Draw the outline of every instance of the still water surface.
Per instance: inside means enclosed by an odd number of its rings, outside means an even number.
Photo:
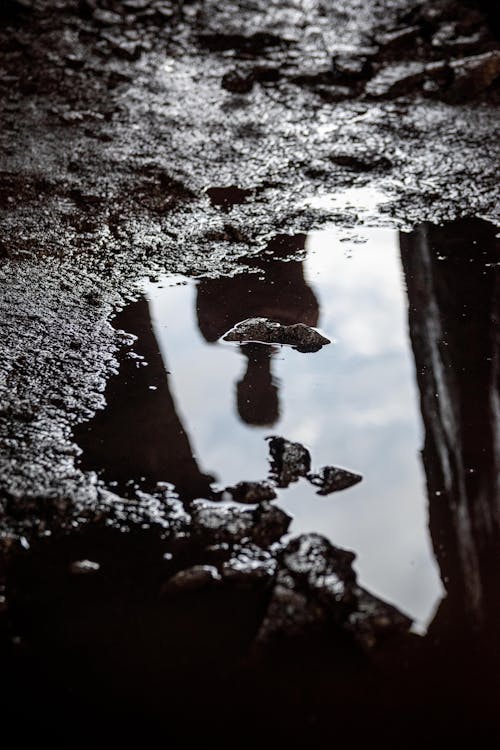
[[[327,535],[334,544],[356,551],[360,582],[374,593],[390,601],[415,619],[415,629],[423,633],[444,593],[428,532],[428,504],[421,455],[423,432],[408,326],[408,309],[397,232],[387,229],[366,229],[352,238],[333,228],[303,236],[279,238],[256,270],[246,271],[232,278],[189,280],[170,277],[145,286],[145,298],[123,314],[118,324],[140,335],[134,350],[140,352],[141,338],[137,317],[155,333],[125,386],[135,405],[130,410],[143,413],[145,439],[140,432],[113,462],[95,456],[94,468],[104,468],[107,480],[118,479],[117,461],[128,467],[131,477],[173,482],[182,496],[203,496],[242,480],[265,480],[269,471],[267,436],[277,434],[308,446],[314,468],[335,464],[363,475],[363,481],[351,489],[322,498],[305,478],[279,493],[278,504],[293,516],[291,534],[314,531]],[[286,324],[300,321],[319,328],[333,341],[317,353],[302,353],[285,346],[228,344],[220,339],[235,323],[252,316],[268,317]],[[303,261],[289,260],[286,253],[303,249]],[[110,437],[105,428],[96,434],[104,448]]]

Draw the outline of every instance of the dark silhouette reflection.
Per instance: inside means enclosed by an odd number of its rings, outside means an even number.
[[[261,269],[261,273],[242,273],[230,278],[202,280],[197,288],[197,315],[199,328],[206,341],[215,342],[237,323],[250,317],[266,317],[286,325],[300,322],[316,327],[319,317],[319,305],[314,293],[305,280],[302,261],[286,260],[291,255],[301,251],[305,248],[306,234],[278,236],[271,241],[265,253],[254,260],[246,261],[248,265]],[[241,346],[241,350],[248,360],[246,373],[237,386],[237,406],[239,415],[245,423],[258,426],[273,425],[279,419],[279,392],[271,371],[271,360],[275,347],[263,344],[247,344]]]
[[[447,593],[433,629],[478,629],[491,628],[496,631],[500,618],[498,599],[500,579],[500,431],[499,330],[500,304],[498,268],[500,250],[494,226],[476,219],[459,221],[440,227],[424,225],[409,235],[401,234],[401,250],[409,297],[409,320],[425,429],[423,456],[428,485],[431,535]]]
[[[82,463],[84,468],[101,471],[104,480],[117,482],[119,490],[124,492],[130,480],[138,482],[143,489],[152,489],[159,480],[173,483],[181,496],[187,499],[210,496],[211,477],[201,473],[192,452],[188,436],[177,414],[175,404],[170,391],[166,370],[151,323],[149,307],[145,298],[126,306],[115,320],[113,325],[139,337],[132,350],[144,359],[123,357],[118,375],[111,378],[106,391],[107,406],[90,421],[76,429],[75,440],[83,450]]]
[[[247,358],[247,369],[243,377],[237,384],[237,398],[238,412],[242,420],[248,424],[258,426],[269,426],[275,423],[279,417],[279,397],[278,388],[273,379],[270,369],[270,359],[272,348],[264,344],[253,343],[242,346],[241,350]]]

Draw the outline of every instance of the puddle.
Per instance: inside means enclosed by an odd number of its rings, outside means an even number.
[[[79,430],[77,440],[83,449],[83,466],[98,470],[105,481],[124,493],[128,482],[151,490],[157,482],[170,482],[182,498],[208,497],[240,481],[265,480],[269,474],[268,435],[277,434],[309,447],[313,469],[332,464],[363,475],[361,484],[323,498],[305,478],[278,493],[278,504],[293,516],[291,534],[313,531],[326,535],[334,544],[357,552],[356,566],[361,584],[415,618],[415,630],[424,633],[444,593],[429,530],[428,487],[434,500],[448,492],[461,492],[467,505],[467,488],[479,467],[467,464],[464,477],[452,476],[458,452],[468,446],[453,447],[452,428],[458,436],[469,424],[461,424],[446,387],[446,369],[456,373],[467,393],[487,388],[486,374],[491,372],[491,310],[483,310],[480,301],[491,303],[495,269],[494,228],[480,220],[459,222],[446,228],[424,227],[408,235],[385,229],[360,230],[352,241],[333,228],[289,238],[289,253],[304,248],[305,261],[287,260],[286,237],[281,243],[281,251],[258,261],[260,270],[218,280],[167,279],[146,285],[143,298],[124,309],[115,324],[139,337],[107,391],[108,408]],[[333,342],[315,353],[302,353],[286,346],[230,343],[220,340],[235,324],[249,317],[267,317],[286,325],[301,322],[323,331]],[[468,413],[476,428],[474,454],[479,454],[490,477],[497,426],[479,427],[478,418],[488,418],[482,405],[477,417]],[[461,563],[473,574],[473,530],[455,540]],[[453,349],[463,327],[475,359],[464,366],[462,353]],[[448,296],[458,283],[464,302],[451,304]],[[430,529],[439,556],[441,530]],[[428,456],[432,430],[437,441],[433,456]],[[436,479],[436,461],[449,476]],[[427,343],[417,344],[427,324]],[[425,377],[432,377],[431,403]],[[409,281],[410,312],[406,285]]]

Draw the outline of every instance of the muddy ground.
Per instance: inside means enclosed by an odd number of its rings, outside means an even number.
[[[172,743],[206,730],[237,746],[256,732],[265,748],[275,736],[351,739],[355,746],[373,734],[406,744],[427,737],[417,716],[435,737],[447,736],[455,711],[461,715],[451,733],[495,733],[496,668],[483,680],[488,686],[480,702],[442,675],[454,653],[449,643],[438,655],[416,643],[405,617],[357,586],[348,555],[316,538],[279,544],[289,521],[276,505],[226,511],[183,504],[164,491],[121,499],[81,465],[73,431],[104,407],[106,387],[131,339],[112,325],[113,316],[139,295],[141,281],[167,273],[216,278],[248,266],[278,237],[301,234],[332,220],[340,227],[391,226],[404,230],[471,217],[498,224],[497,159],[500,47],[490,3],[355,0],[330,4],[319,0],[179,3],[151,0],[4,0],[0,5],[0,286],[0,441],[1,625],[9,685],[11,725],[30,715],[40,731],[65,734],[59,711],[86,731],[164,731]],[[353,187],[381,191],[386,198],[378,207],[334,200]],[[71,565],[96,557],[108,572],[103,579]],[[479,680],[472,647],[459,674]],[[285,636],[266,658],[270,632]],[[428,666],[436,660],[440,668],[428,686]],[[176,587],[193,595],[176,599]],[[392,705],[401,715],[391,724]],[[342,706],[332,722],[332,704]],[[449,695],[442,708],[440,689]]]

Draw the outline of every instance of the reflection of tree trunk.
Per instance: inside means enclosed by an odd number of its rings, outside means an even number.
[[[434,547],[448,594],[446,609],[455,616],[465,615],[469,624],[479,626],[483,618],[489,619],[496,612],[499,575],[500,505],[499,486],[500,459],[499,344],[498,322],[500,311],[497,272],[493,265],[500,260],[494,227],[480,220],[463,220],[444,227],[424,225],[409,235],[401,234],[401,250],[409,297],[409,320],[426,434],[423,455],[429,492],[430,524]]]
[[[136,335],[138,339],[133,348],[134,353],[143,356],[143,360],[125,357],[121,363],[119,374],[110,380],[106,393],[107,406],[88,423],[81,426],[77,431],[76,440],[83,450],[83,464],[85,468],[97,470],[102,469],[104,478],[109,481],[117,481],[121,490],[127,481],[145,479],[140,486],[151,489],[159,480],[173,483],[184,498],[209,496],[211,478],[201,473],[192,452],[188,437],[178,416],[170,390],[166,370],[151,323],[147,299],[142,299],[127,306],[114,321],[116,326]]]

